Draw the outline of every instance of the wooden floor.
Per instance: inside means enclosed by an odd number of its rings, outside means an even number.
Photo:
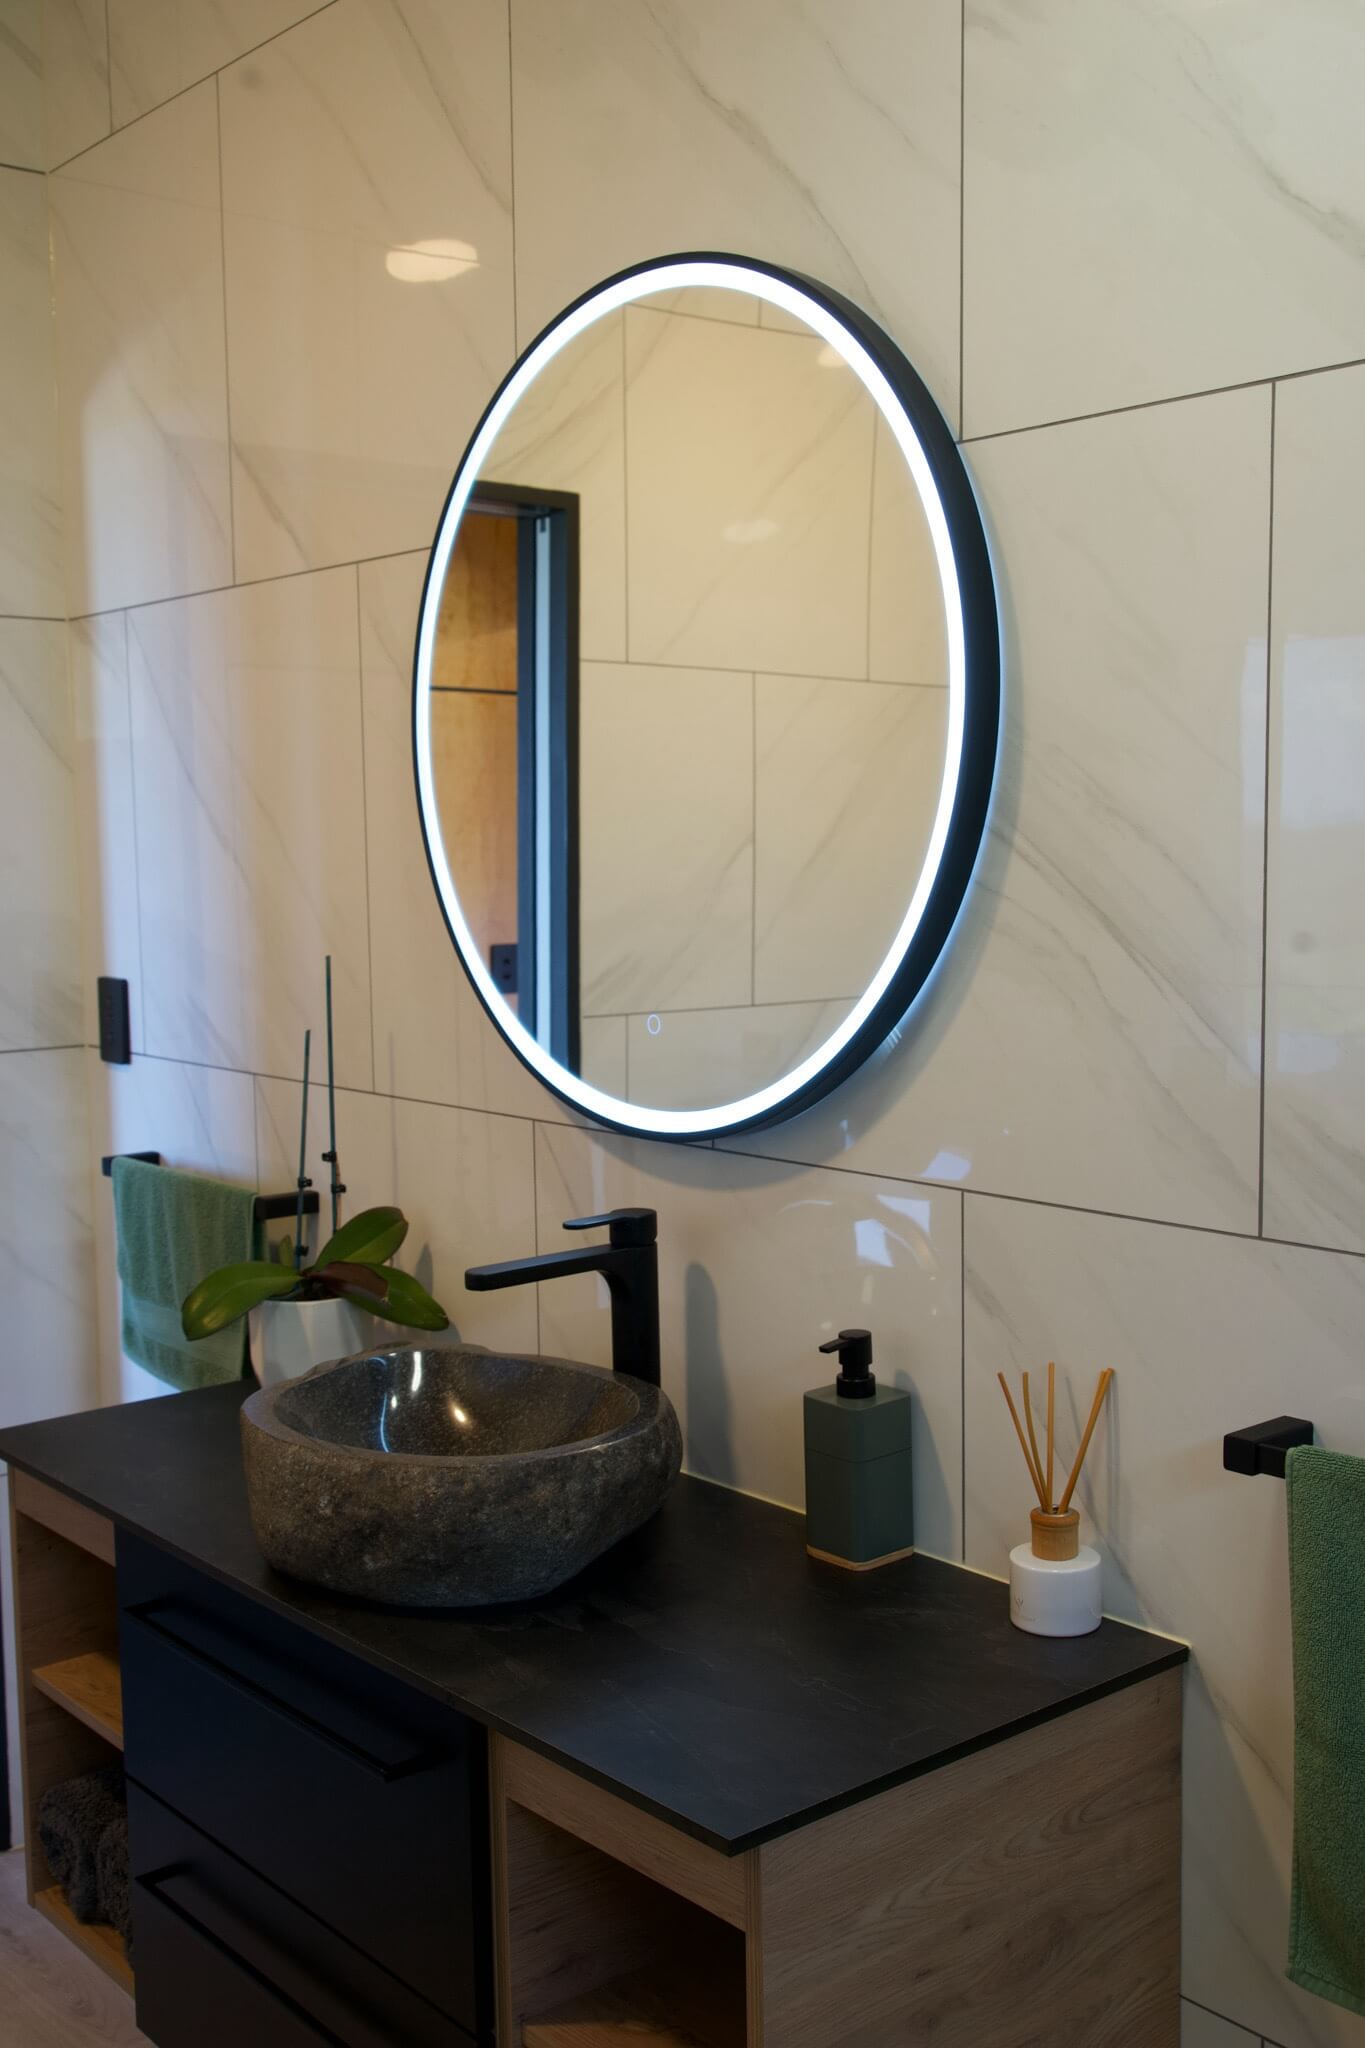
[[[26,1904],[22,1852],[0,1853],[0,2036],[5,2048],[152,2048],[135,2027],[132,2001],[96,1966]]]

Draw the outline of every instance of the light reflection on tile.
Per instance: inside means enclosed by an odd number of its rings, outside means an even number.
[[[131,1041],[135,1055],[144,1051],[136,834],[125,615],[109,614],[72,622],[67,629],[75,744],[77,834],[80,853],[85,1042],[99,1042],[97,978],[107,974],[128,981]]]
[[[108,0],[110,80],[114,123],[121,127],[314,11],[321,0],[233,0],[226,9],[219,0]]]
[[[65,651],[65,626],[53,621],[0,619],[0,870],[6,881],[0,905],[0,1050],[80,1044],[84,1034],[80,984],[80,905],[77,879],[74,740]]]
[[[78,1049],[11,1051],[0,1057],[0,1275],[5,1300],[6,1340],[0,1363],[0,1416],[6,1426],[85,1408],[96,1396],[89,1163],[83,1052]]]
[[[0,382],[0,435],[5,453],[0,479],[0,612],[48,618],[63,615],[62,541],[63,529],[57,446],[57,419],[45,180],[24,171],[0,169],[0,302],[5,308],[5,376]]]
[[[1264,1228],[1271,1235],[1365,1251],[1365,917],[1359,881],[1365,849],[1365,606],[1360,569],[1361,478],[1365,457],[1365,369],[1285,382],[1277,391],[1268,917]]]

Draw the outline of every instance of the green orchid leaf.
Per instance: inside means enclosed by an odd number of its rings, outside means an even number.
[[[210,1336],[231,1324],[261,1302],[288,1294],[296,1284],[297,1274],[270,1261],[249,1261],[219,1269],[196,1285],[182,1304],[182,1328],[190,1340]]]
[[[359,1262],[333,1260],[326,1265],[310,1268],[309,1281],[323,1284],[330,1294],[349,1297],[354,1293],[368,1293],[378,1314],[389,1293],[390,1270]]]
[[[408,1222],[398,1207],[381,1206],[364,1210],[345,1223],[321,1249],[315,1265],[323,1267],[340,1261],[382,1265],[399,1249],[407,1234]]]
[[[377,1303],[372,1281],[366,1281],[367,1291],[347,1289],[345,1298],[355,1306],[368,1310],[395,1324],[430,1331],[444,1330],[449,1322],[446,1312],[413,1277],[395,1268],[389,1268],[374,1276],[387,1282],[387,1294]]]

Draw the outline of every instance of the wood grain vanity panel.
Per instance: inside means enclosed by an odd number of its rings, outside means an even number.
[[[754,1933],[759,1981],[749,2048],[888,2048],[932,2038],[937,2048],[1018,2048],[1054,2040],[1084,2041],[1086,2048],[1177,2048],[1179,2033],[1180,1676],[1171,1671],[812,1825],[760,1850],[761,1923]]]
[[[23,1472],[16,1470],[11,1475],[11,1494],[14,1510],[39,1523],[112,1567],[115,1561],[115,1536],[112,1520]]]

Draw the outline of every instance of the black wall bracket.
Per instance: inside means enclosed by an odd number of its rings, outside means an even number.
[[[1224,1438],[1223,1464],[1226,1470],[1243,1475],[1265,1475],[1284,1478],[1286,1452],[1293,1447],[1313,1444],[1315,1431],[1311,1421],[1288,1416],[1280,1416],[1269,1421],[1229,1433]]]

